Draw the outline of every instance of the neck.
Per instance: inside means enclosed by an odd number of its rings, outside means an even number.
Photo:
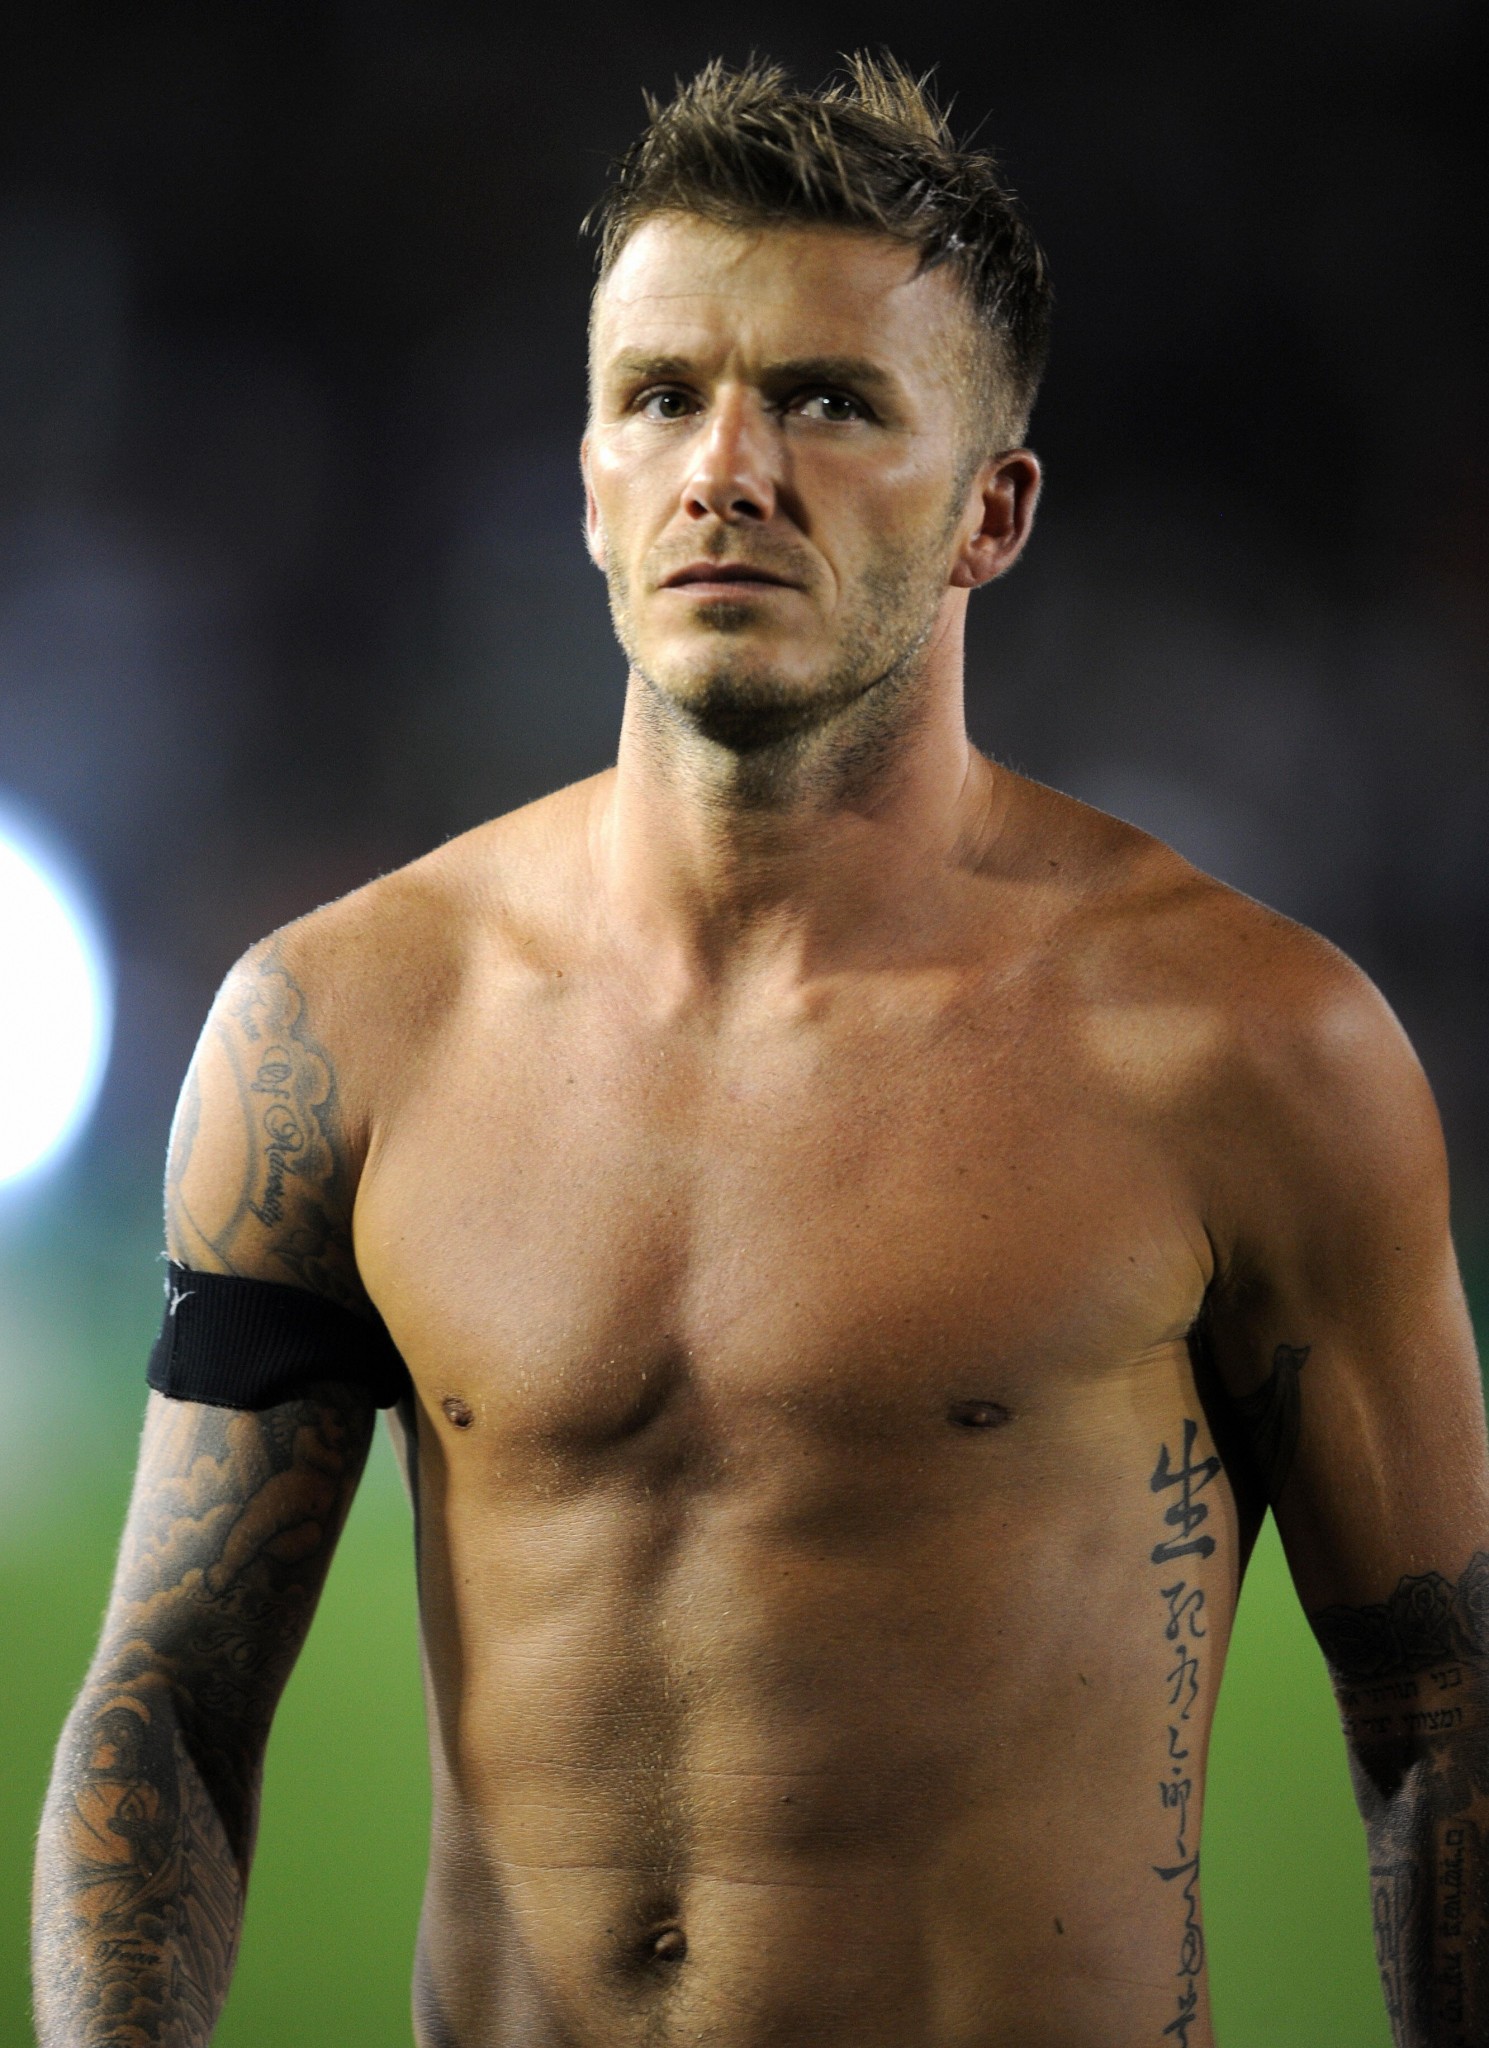
[[[932,933],[952,870],[990,832],[999,773],[969,744],[963,710],[961,607],[949,607],[909,675],[891,675],[832,717],[742,750],[700,733],[695,722],[634,671],[630,677],[616,772],[603,784],[594,818],[594,855],[608,920],[645,944],[664,981],[695,990],[762,969],[796,982],[846,959],[894,952]]]

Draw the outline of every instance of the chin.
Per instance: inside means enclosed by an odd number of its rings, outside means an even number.
[[[716,650],[667,661],[641,671],[646,681],[703,737],[733,752],[746,753],[781,744],[824,722],[847,702],[839,677],[829,672],[813,676],[787,670],[762,652],[752,657],[740,648],[728,656]]]

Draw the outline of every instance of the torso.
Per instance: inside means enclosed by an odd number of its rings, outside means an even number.
[[[417,1995],[422,2048],[602,2048],[707,2042],[717,2048],[1206,2048],[1210,2038],[1196,1880],[1204,1751],[1251,1523],[1214,1459],[1213,1404],[1191,1337],[1213,1267],[1191,1146],[1214,1022],[1188,977],[1167,973],[1152,862],[1043,791],[1074,854],[1134,877],[1105,890],[1061,878],[1016,890],[972,872],[936,957],[839,973],[783,999],[668,1006],[606,948],[561,869],[500,899],[467,881],[504,851],[490,836],[446,852],[386,973],[429,991],[365,1057],[370,1138],[355,1218],[359,1269],[409,1365],[423,1631],[430,1682],[437,1822]]]

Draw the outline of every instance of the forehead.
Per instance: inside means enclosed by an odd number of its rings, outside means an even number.
[[[682,215],[660,215],[643,222],[630,237],[597,294],[591,331],[592,365],[598,374],[619,351],[690,357],[718,354],[873,357],[909,376],[951,380],[965,355],[971,321],[957,280],[944,268],[920,273],[918,251],[890,238],[848,229],[787,226],[737,229]]]

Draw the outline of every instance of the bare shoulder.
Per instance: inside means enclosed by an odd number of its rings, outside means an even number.
[[[1163,1104],[1191,1129],[1213,1184],[1245,1207],[1261,1187],[1306,1186],[1324,1172],[1431,1196],[1435,1212],[1444,1178],[1440,1129],[1429,1085],[1405,1033],[1381,992],[1356,964],[1321,935],[1210,877],[1148,834],[1052,791],[1037,791],[1036,842],[1067,877],[1061,913],[1072,1002],[1086,1018],[1089,1039],[1159,1081]]]
[[[167,1245],[171,1256],[189,1267],[298,1284],[358,1310],[367,1309],[351,1238],[357,1183],[377,1121],[437,1020],[451,1015],[463,985],[504,957],[521,960],[554,914],[566,859],[587,806],[582,785],[480,827],[277,931],[250,949],[231,969],[212,1007],[185,1082],[172,1131],[166,1186]]]
[[[593,783],[580,783],[476,827],[287,926],[245,957],[250,967],[268,947],[312,994],[318,1018],[350,1046],[366,1035],[403,1027],[423,1008],[438,1008],[448,994],[449,979],[508,949],[530,947],[546,924],[561,920],[574,896],[575,871],[582,858]]]

